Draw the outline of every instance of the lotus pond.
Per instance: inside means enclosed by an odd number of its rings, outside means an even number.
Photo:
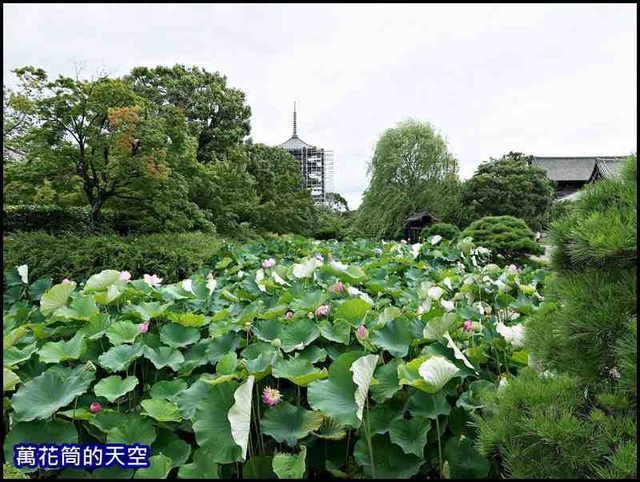
[[[107,270],[90,277],[84,284],[67,279],[55,285],[51,279],[29,280],[28,266],[13,267],[5,272],[3,383],[6,463],[12,460],[14,443],[140,443],[152,447],[149,469],[68,469],[34,473],[38,476],[146,478],[293,478],[329,476],[349,478],[476,477],[497,476],[497,462],[483,458],[474,447],[473,413],[482,409],[479,393],[499,389],[530,360],[522,348],[523,320],[546,305],[540,293],[547,271],[526,266],[498,266],[488,262],[488,252],[468,239],[451,244],[435,235],[422,244],[364,241],[316,242],[293,236],[242,246],[225,246],[211,266],[178,283],[166,285],[152,274],[132,281],[126,272]]]

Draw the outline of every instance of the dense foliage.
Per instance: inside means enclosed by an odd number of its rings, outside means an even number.
[[[315,206],[309,192],[303,188],[299,166],[293,157],[282,149],[252,144],[248,138],[250,126],[250,108],[246,105],[244,93],[227,85],[224,76],[201,69],[176,65],[172,67],[138,67],[122,78],[103,77],[96,80],[85,80],[62,77],[53,80],[41,69],[26,67],[14,71],[18,78],[18,90],[5,92],[7,143],[26,151],[25,162],[4,162],[3,200],[10,205],[56,205],[64,207],[90,207],[94,224],[101,224],[104,210],[112,211],[118,219],[117,231],[128,233],[176,232],[199,230],[233,234],[241,228],[262,232],[315,234],[319,219],[328,217]]]
[[[470,207],[474,219],[489,216],[509,215],[521,218],[534,230],[540,230],[545,223],[547,212],[553,200],[554,194],[554,186],[552,181],[548,179],[544,170],[531,165],[532,156],[526,156],[520,153],[511,152],[499,159],[494,159],[480,165],[473,177],[464,183],[462,191],[462,201],[464,205]]]
[[[94,443],[98,442],[145,443],[152,447],[151,468],[138,470],[134,477],[264,477],[299,478],[304,476],[397,477],[423,476],[480,477],[495,474],[493,467],[471,444],[475,431],[467,422],[482,407],[479,397],[484,392],[493,392],[527,363],[527,352],[522,349],[522,322],[539,310],[545,271],[485,264],[487,257],[467,239],[452,244],[433,236],[423,244],[356,242],[313,242],[297,237],[223,248],[208,266],[176,283],[164,283],[145,273],[144,280],[116,270],[104,270],[78,285],[73,279],[52,285],[50,279],[35,280],[28,265],[7,269],[4,314],[5,461],[11,460],[12,445],[17,442]],[[65,469],[61,476],[92,477],[132,477],[134,470],[114,469]]]
[[[89,236],[84,233],[72,233],[52,235],[41,232],[5,235],[3,251],[4,264],[9,267],[27,263],[34,278],[51,277],[57,283],[66,278],[82,283],[92,274],[108,268],[127,270],[135,277],[140,277],[145,273],[153,272],[168,282],[174,282],[183,278],[188,274],[209,265],[214,258],[221,244],[221,239],[209,233],[192,233],[119,236],[112,234],[96,236]]]
[[[544,249],[534,241],[534,234],[522,219],[511,216],[489,216],[474,222],[463,231],[462,236],[470,236],[478,243],[492,251],[495,261],[502,257],[504,262],[516,261],[520,259],[525,259],[530,255],[544,254]]]
[[[525,322],[525,345],[530,356],[530,368],[509,383],[504,392],[486,395],[482,418],[478,417],[479,429],[478,446],[482,452],[501,461],[506,476],[518,478],[637,478],[637,263],[636,160],[634,156],[626,165],[622,180],[606,180],[586,188],[567,216],[553,225],[551,237],[554,241],[554,277],[546,289],[548,295],[536,314]]]
[[[22,232],[43,231],[50,233],[75,232],[83,233],[108,231],[114,228],[115,220],[112,214],[104,212],[99,223],[94,223],[92,219],[92,211],[89,206],[77,207],[65,207],[54,205],[17,205],[3,206],[3,229],[5,233],[18,231]]]
[[[371,179],[358,212],[356,227],[363,233],[369,236],[398,238],[402,233],[405,219],[415,213],[427,210],[439,219],[445,219],[454,216],[459,206],[459,190],[460,184],[457,176],[458,168],[457,160],[448,151],[445,139],[429,124],[410,120],[398,124],[395,128],[387,129],[377,142],[375,152],[368,169]]]
[[[422,231],[421,236],[424,240],[430,236],[438,235],[446,239],[451,240],[456,240],[460,233],[460,231],[457,226],[449,223],[443,223],[439,222],[426,226]]]

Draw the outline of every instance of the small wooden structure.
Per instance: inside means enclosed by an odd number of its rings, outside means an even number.
[[[414,214],[405,220],[405,233],[404,238],[409,242],[414,243],[418,242],[422,231],[424,227],[440,220],[426,211],[418,213]]]

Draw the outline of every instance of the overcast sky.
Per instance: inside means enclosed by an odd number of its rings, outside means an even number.
[[[633,4],[501,5],[453,4],[358,4],[351,5],[169,4],[3,4],[4,85],[16,85],[11,69],[28,64],[43,68],[50,74],[73,75],[75,62],[82,62],[87,77],[104,70],[117,77],[135,66],[172,65],[179,62],[226,74],[229,85],[244,91],[252,110],[252,136],[255,142],[277,145],[290,138],[293,101],[298,101],[298,134],[307,143],[335,150],[335,187],[355,209],[368,182],[366,168],[381,132],[407,118],[431,122],[447,140],[451,152],[459,159],[461,178],[469,178],[480,162],[513,150],[541,156],[626,155],[637,150],[637,6]]]

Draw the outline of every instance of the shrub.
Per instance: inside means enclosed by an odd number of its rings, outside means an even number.
[[[554,201],[549,209],[548,216],[548,223],[552,223],[565,217],[569,215],[573,207],[573,201]]]
[[[72,233],[56,236],[41,232],[19,233],[4,236],[4,265],[9,267],[27,264],[34,279],[42,277],[52,277],[56,283],[67,277],[77,282],[87,279],[91,274],[106,269],[128,270],[134,277],[141,277],[144,273],[157,274],[168,282],[182,280],[186,275],[211,264],[221,244],[220,239],[208,234],[198,233],[170,234],[156,234],[124,237],[115,235],[85,236]]]
[[[462,237],[472,237],[475,243],[491,250],[494,255],[500,255],[508,262],[516,261],[531,255],[539,255],[544,253],[544,249],[534,241],[534,235],[523,220],[510,216],[489,216],[474,222],[462,232]]]
[[[430,236],[439,235],[446,239],[453,240],[457,239],[460,233],[460,231],[457,226],[447,223],[434,223],[433,225],[427,226],[422,230],[421,235],[423,239],[425,239]]]
[[[110,231],[114,222],[114,215],[107,212],[101,214],[102,222],[98,225],[93,225],[91,209],[89,206],[77,207],[64,207],[56,205],[15,205],[11,206],[3,206],[3,212],[4,232],[20,232],[45,231],[49,233],[72,232],[97,233]]]

